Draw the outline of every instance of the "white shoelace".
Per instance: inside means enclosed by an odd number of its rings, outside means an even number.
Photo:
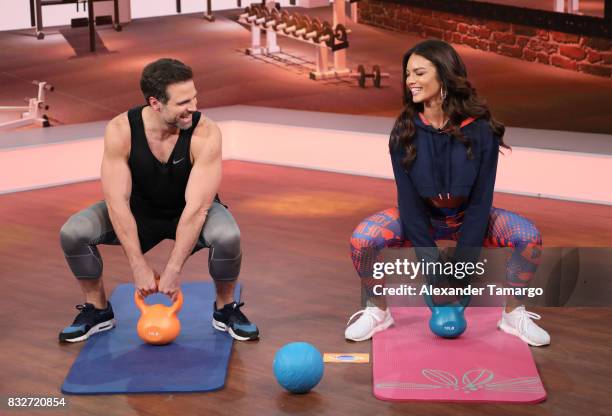
[[[366,308],[358,311],[351,316],[347,322],[347,326],[356,316],[362,315],[365,315],[369,317],[376,323],[377,319],[372,310],[368,307]]]
[[[532,312],[525,310],[527,309],[521,308],[523,309],[519,311],[519,319],[518,323],[519,331],[521,332],[525,332],[525,331],[529,321],[530,322],[533,320],[539,320],[542,318],[539,314]]]

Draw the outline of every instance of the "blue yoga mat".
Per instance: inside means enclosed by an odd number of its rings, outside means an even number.
[[[178,315],[181,322],[181,333],[173,343],[165,346],[155,346],[144,343],[137,335],[136,327],[140,312],[133,301],[134,289],[133,283],[118,286],[110,299],[114,310],[117,327],[89,338],[70,370],[61,388],[62,392],[68,394],[168,393],[183,392],[199,392],[217,390],[224,387],[233,341],[230,335],[213,328],[211,322],[215,293],[214,284],[207,282],[189,282],[182,285],[184,304]],[[170,306],[170,298],[160,294],[155,294],[146,298],[146,303],[163,303]],[[239,299],[241,287],[237,285],[234,299]]]

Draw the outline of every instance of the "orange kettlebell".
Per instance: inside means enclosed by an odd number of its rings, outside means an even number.
[[[135,302],[142,314],[137,325],[137,331],[140,338],[149,344],[158,345],[162,345],[169,344],[177,338],[180,332],[181,326],[177,315],[181,308],[183,303],[183,295],[179,289],[177,300],[169,307],[162,304],[147,305],[144,301],[144,298],[136,291],[134,296]]]

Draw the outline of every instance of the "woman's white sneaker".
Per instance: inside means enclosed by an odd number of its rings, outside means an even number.
[[[375,333],[382,331],[386,329],[393,324],[393,319],[389,310],[390,309],[383,310],[377,307],[366,307],[366,308],[357,312],[350,317],[346,325],[350,324],[345,331],[345,338],[354,341],[362,341],[370,339]],[[360,317],[351,324],[351,321],[358,316]]]
[[[525,307],[521,305],[509,313],[503,311],[501,320],[498,323],[498,328],[505,332],[516,336],[525,342],[532,346],[542,346],[550,344],[550,335],[533,321],[541,319],[541,316],[532,312],[526,311]]]

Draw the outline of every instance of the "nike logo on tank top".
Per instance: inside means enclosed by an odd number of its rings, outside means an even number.
[[[180,216],[185,206],[185,192],[192,166],[190,155],[190,148],[192,136],[201,116],[201,112],[194,112],[192,118],[192,127],[186,130],[180,130],[178,139],[166,163],[159,161],[152,152],[147,141],[142,113],[145,105],[128,110],[128,116],[131,132],[131,149],[128,162],[132,178],[132,191],[130,199],[130,205],[133,213],[158,218],[172,218]]]

